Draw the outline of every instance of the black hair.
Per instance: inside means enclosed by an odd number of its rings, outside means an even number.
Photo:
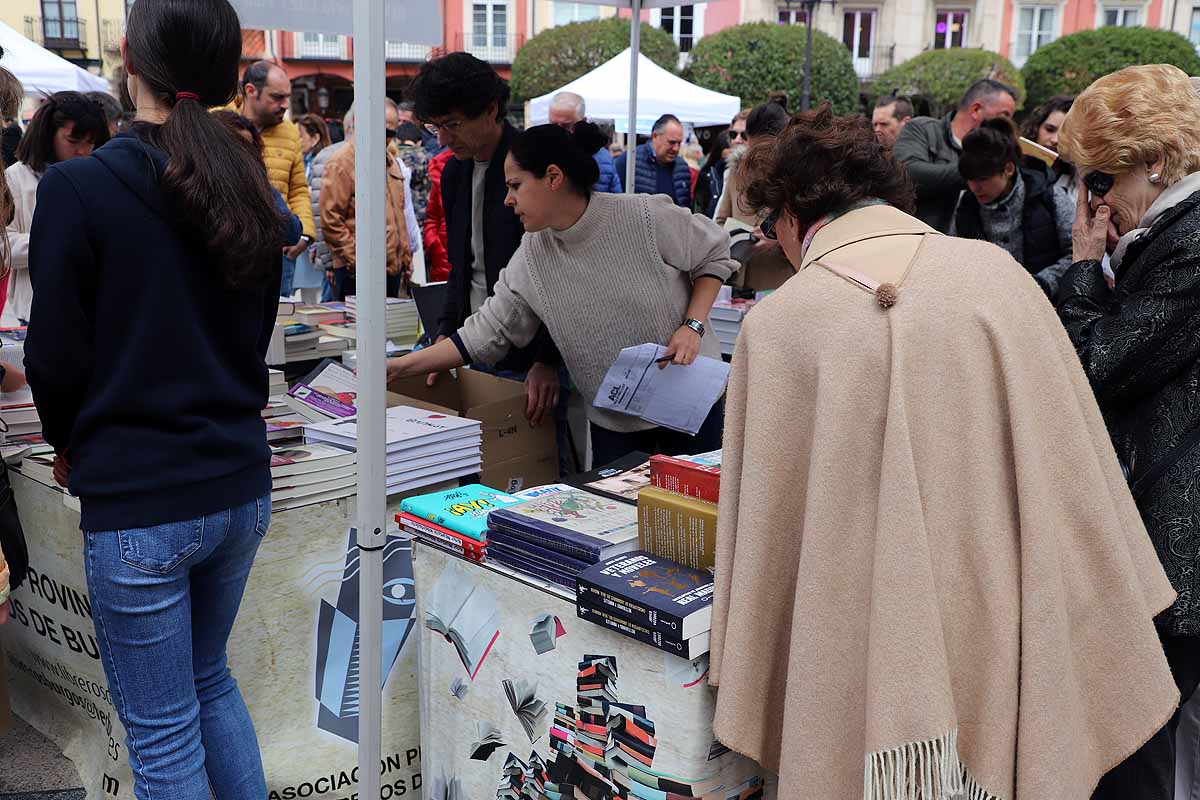
[[[56,132],[67,123],[74,123],[73,137],[77,139],[90,139],[96,148],[108,141],[108,124],[102,108],[82,93],[71,91],[53,93],[39,107],[20,142],[16,154],[17,159],[36,173],[41,174],[55,162],[54,139]]]
[[[914,111],[912,103],[908,97],[894,93],[880,97],[875,104],[874,108],[885,108],[894,104],[893,117],[898,120],[913,116]]]
[[[244,94],[246,85],[253,85],[260,93],[266,84],[273,66],[270,61],[260,60],[249,65],[244,71],[237,91]]]
[[[164,123],[149,131],[150,142],[169,156],[161,177],[161,186],[179,226],[202,245],[229,287],[263,286],[279,265],[282,225],[262,158],[233,130],[209,113],[208,108],[227,104],[236,92],[242,44],[239,18],[228,0],[139,0],[131,7],[127,26],[126,55],[132,72],[144,82],[159,102],[171,110]]]
[[[608,139],[595,124],[585,121],[575,124],[575,131],[571,133],[556,125],[548,124],[532,127],[518,134],[513,141],[509,152],[518,166],[539,178],[544,177],[549,167],[554,164],[563,171],[571,187],[578,195],[589,196],[593,186],[599,180],[599,169],[593,154],[607,144]]]
[[[1012,97],[1015,103],[1018,99],[1016,91],[1008,85],[993,79],[984,78],[976,81],[968,87],[959,105],[959,109],[965,109],[977,101],[981,101],[998,94],[1005,93]]]
[[[729,132],[726,130],[720,132],[715,139],[705,161],[702,165],[701,170],[706,169],[721,161],[723,152],[730,147]]]
[[[122,117],[124,112],[121,104],[117,99],[107,92],[95,91],[87,92],[85,96],[100,106],[108,123],[119,121]]]
[[[226,125],[234,132],[238,134],[245,132],[250,134],[250,142],[257,152],[261,155],[264,149],[264,141],[259,127],[253,122],[239,113],[226,109],[219,109],[212,112],[213,116]]]
[[[682,124],[676,116],[668,113],[660,116],[653,124],[652,129],[652,133],[655,134],[661,133],[667,125],[673,123],[682,126]]]
[[[754,137],[776,135],[787,125],[790,118],[786,110],[776,102],[766,102],[752,109],[746,120],[746,130],[747,136]]]
[[[413,99],[415,116],[422,121],[429,121],[458,112],[472,119],[484,114],[494,102],[497,122],[504,119],[511,88],[489,64],[465,52],[454,52],[425,63],[407,90]]]
[[[1065,114],[1069,112],[1075,99],[1073,96],[1059,95],[1051,98],[1037,108],[1025,120],[1023,126],[1023,135],[1036,142],[1040,128],[1052,113],[1061,112]]]
[[[1016,167],[1020,165],[1021,154],[1017,133],[1012,123],[1005,118],[995,118],[982,123],[979,128],[967,134],[963,139],[962,150],[958,163],[959,172],[965,180],[984,180],[1003,173],[1007,165],[1012,164]]]

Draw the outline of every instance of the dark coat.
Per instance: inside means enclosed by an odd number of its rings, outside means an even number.
[[[719,160],[702,168],[696,187],[693,210],[710,218],[714,218],[723,189],[725,174],[727,166],[724,160]]]
[[[1021,230],[1024,240],[1022,266],[1033,275],[1057,262],[1066,255],[1061,250],[1057,225],[1053,183],[1049,181],[1045,170],[1035,171],[1021,167],[1020,172],[1025,188]],[[981,240],[986,238],[983,227],[980,204],[974,194],[969,191],[963,194],[956,213],[955,236]]]
[[[470,291],[473,268],[473,252],[471,239],[472,179],[473,163],[452,158],[446,163],[441,176],[441,190],[447,234],[447,252],[451,267],[442,315],[439,321],[439,335],[449,337],[456,332],[470,314]],[[513,209],[504,204],[508,189],[505,182],[504,163],[517,130],[506,121],[501,142],[492,157],[485,179],[485,195],[483,215],[485,266],[487,293],[490,298],[500,274],[519,247],[524,231],[523,226]],[[526,372],[536,361],[557,366],[562,361],[544,325],[528,348],[512,351],[495,367],[499,371]]]
[[[1078,261],[1065,276],[1059,311],[1092,385],[1118,455],[1127,472],[1151,540],[1178,595],[1176,603],[1156,620],[1165,633],[1178,636],[1200,636],[1200,354],[1200,191],[1164,213],[1143,236],[1128,247],[1113,291],[1106,288],[1099,261]]]
[[[943,118],[917,117],[911,120],[901,132],[894,149],[895,160],[905,165],[916,189],[917,197],[917,217],[930,226],[944,233],[948,233],[960,192],[966,189],[966,185],[958,170],[959,149],[954,145],[951,130],[952,113]]]
[[[657,158],[649,141],[636,147],[635,178],[635,193],[657,194]],[[687,208],[691,206],[691,171],[683,157],[677,157],[674,162],[672,174],[673,198],[677,205]],[[614,160],[617,173],[624,180],[628,155],[627,151]]]

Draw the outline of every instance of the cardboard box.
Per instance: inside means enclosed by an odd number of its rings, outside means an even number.
[[[454,379],[442,374],[434,387],[427,387],[425,377],[406,378],[389,384],[388,406],[407,405],[439,411],[480,421],[483,429],[483,468],[479,482],[489,487],[510,492],[556,482],[558,477],[558,452],[553,418],[549,417],[537,428],[532,428],[525,417],[526,399],[524,384],[473,370],[459,369]]]

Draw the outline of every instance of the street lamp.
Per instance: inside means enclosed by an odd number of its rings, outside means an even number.
[[[801,103],[801,111],[806,111],[810,109],[811,87],[811,68],[813,29],[816,8],[823,0],[798,0],[805,13],[806,35],[805,59],[802,86]],[[793,0],[785,0],[785,7],[790,10]],[[830,0],[832,5],[837,0]]]

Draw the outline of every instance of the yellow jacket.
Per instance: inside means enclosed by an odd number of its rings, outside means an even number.
[[[260,131],[265,146],[263,154],[270,181],[286,201],[289,208],[300,220],[303,232],[315,241],[316,231],[298,129],[294,123],[285,119],[282,123]],[[241,98],[239,97],[223,108],[241,114]]]

